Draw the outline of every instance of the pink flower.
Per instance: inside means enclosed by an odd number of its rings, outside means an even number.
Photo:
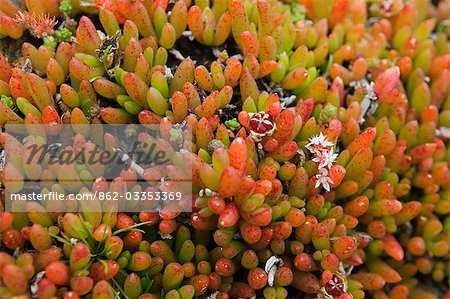
[[[327,148],[332,146],[334,145],[332,142],[328,141],[326,136],[325,136],[321,131],[319,135],[315,135],[309,138],[309,142],[306,146],[307,149],[312,153],[317,154],[323,151],[323,150],[327,150]]]
[[[315,176],[317,180],[315,186],[315,188],[319,188],[321,184],[326,191],[330,191],[330,183],[332,184],[334,183],[330,177],[328,177],[328,170],[324,168],[322,168],[316,176]]]
[[[316,154],[316,156],[311,160],[317,163],[319,163],[318,167],[319,169],[326,168],[330,169],[333,165],[333,164],[336,160],[338,155],[334,153],[334,149],[332,147],[330,150],[322,151]]]

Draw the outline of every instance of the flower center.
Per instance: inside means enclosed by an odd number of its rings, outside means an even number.
[[[263,113],[259,112],[261,113],[255,113],[250,119],[250,127],[253,132],[260,134],[264,134],[270,131],[274,128],[274,124],[272,118],[269,114]]]
[[[338,297],[344,293],[344,285],[343,281],[338,277],[339,276],[333,275],[332,279],[325,285],[325,289],[326,293],[334,297]]]

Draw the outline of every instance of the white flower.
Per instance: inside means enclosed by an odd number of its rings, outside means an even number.
[[[334,149],[332,147],[330,150],[326,151],[322,151],[318,153],[317,154],[312,160],[313,161],[320,164],[319,165],[318,167],[319,169],[326,168],[330,169],[333,165],[333,164],[336,160],[338,155],[334,153]]]
[[[332,184],[334,183],[330,177],[328,177],[328,170],[324,168],[323,167],[317,175],[316,173],[316,177],[317,181],[315,185],[315,188],[319,188],[321,184],[326,191],[330,191],[330,183]]]
[[[315,135],[310,138],[308,143],[306,147],[314,156],[312,160],[314,162],[319,163],[318,168],[319,172],[316,176],[317,181],[314,188],[318,188],[322,185],[327,191],[330,191],[330,183],[333,184],[332,179],[328,175],[328,171],[333,165],[336,160],[338,155],[334,151],[333,147],[334,143],[330,142],[324,134],[320,131],[319,135]]]
[[[312,153],[318,154],[319,153],[325,149],[329,147],[334,145],[332,142],[328,141],[326,136],[325,136],[321,131],[319,135],[314,135],[310,137],[309,142],[306,146],[307,149]]]

